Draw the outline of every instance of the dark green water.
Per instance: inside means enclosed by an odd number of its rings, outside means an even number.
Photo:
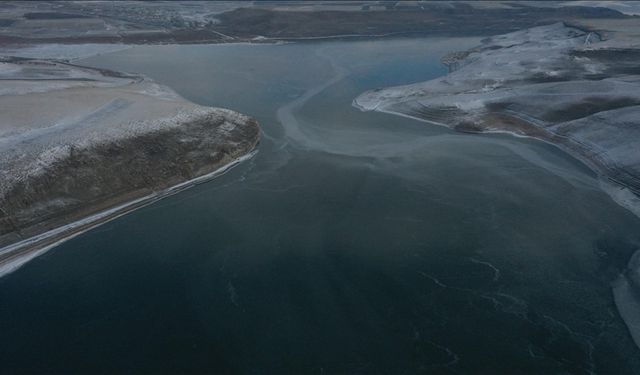
[[[640,244],[640,221],[600,192],[596,177],[578,162],[545,143],[506,136],[467,135],[382,113],[362,113],[350,106],[353,98],[368,89],[429,79],[446,73],[437,60],[445,53],[474,45],[472,40],[400,39],[396,40],[254,46],[249,45],[141,47],[85,60],[85,64],[146,74],[199,104],[228,107],[257,117],[264,132],[258,155],[224,176],[147,207],[77,237],[0,280],[0,373],[38,372],[57,373],[371,373],[592,373],[631,374],[640,371],[640,355],[616,310],[609,285]]]

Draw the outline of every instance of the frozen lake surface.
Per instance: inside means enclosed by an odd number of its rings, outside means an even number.
[[[640,220],[603,193],[595,175],[577,161],[544,142],[501,135],[469,135],[382,113],[362,113],[350,105],[365,90],[427,80],[447,73],[438,59],[447,52],[469,48],[479,41],[470,39],[392,39],[388,40],[271,45],[141,46],[80,61],[88,65],[145,74],[198,104],[225,107],[256,117],[264,131],[257,155],[220,178],[172,196],[78,236],[0,280],[0,370],[47,372],[100,372],[331,373],[638,373],[640,354],[617,311],[611,287],[640,245]]]

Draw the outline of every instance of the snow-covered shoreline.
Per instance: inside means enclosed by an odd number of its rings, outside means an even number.
[[[13,244],[0,249],[0,256],[11,256],[10,258],[0,261],[0,278],[18,269],[31,260],[43,254],[61,244],[77,236],[101,225],[162,199],[199,184],[207,182],[224,174],[241,163],[252,158],[258,151],[254,150],[244,155],[239,157],[209,173],[170,187],[166,189],[131,201],[103,211]]]
[[[465,132],[486,133],[503,133],[518,137],[534,138],[555,146],[583,162],[604,180],[609,180],[619,186],[619,189],[602,189],[617,203],[640,216],[640,199],[620,199],[620,189],[632,194],[640,192],[640,154],[637,150],[640,133],[637,126],[631,126],[640,112],[640,87],[635,76],[617,74],[617,69],[628,69],[621,63],[596,59],[599,46],[599,36],[595,33],[559,23],[488,38],[482,45],[460,54],[461,64],[448,75],[430,81],[367,91],[354,99],[353,106],[363,111],[374,111],[397,115]],[[544,59],[538,58],[542,52],[546,55]]]
[[[603,175],[599,179],[601,190],[606,194],[618,205],[628,210],[640,218],[640,197],[635,194],[627,187],[607,181]],[[534,139],[558,148],[567,154],[583,163],[596,174],[600,175],[600,170],[587,160],[580,155],[560,145],[539,137],[525,134],[515,131],[501,129],[499,130],[483,130],[477,134],[504,134],[518,138]],[[452,128],[449,125],[406,114],[401,112],[394,111],[381,108],[377,108],[373,111],[394,115],[411,119],[426,123],[431,125]],[[354,99],[353,106],[363,111],[365,111]]]

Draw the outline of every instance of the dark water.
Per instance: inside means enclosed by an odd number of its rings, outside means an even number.
[[[66,243],[0,280],[0,372],[265,373],[639,373],[640,356],[613,304],[610,283],[640,244],[640,221],[601,193],[595,176],[576,161],[542,142],[505,136],[467,135],[382,113],[362,113],[350,106],[353,98],[366,89],[429,79],[446,73],[437,61],[444,53],[473,45],[471,40],[401,39],[397,40],[254,46],[246,45],[141,47],[84,61],[91,65],[144,73],[199,104],[225,106],[257,117],[264,132],[258,155],[226,175],[121,218]]]

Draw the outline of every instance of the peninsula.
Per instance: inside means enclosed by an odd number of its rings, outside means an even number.
[[[558,146],[584,162],[611,184],[605,184],[606,190],[616,201],[635,212],[640,213],[640,130],[640,70],[636,63],[640,53],[636,39],[620,37],[604,41],[597,32],[591,32],[560,22],[484,39],[481,45],[471,50],[449,54],[441,60],[451,70],[448,75],[426,82],[368,91],[356,98],[353,103],[357,108],[398,114],[449,127],[462,132],[504,132],[541,139]]]
[[[230,110],[200,106],[187,101],[168,88],[142,76],[86,67],[59,60],[6,57],[0,60],[0,79],[3,83],[0,93],[0,165],[0,276],[15,269],[30,259],[62,241],[115,217],[204,180],[215,177],[251,154],[259,141],[259,127],[254,119]]]

